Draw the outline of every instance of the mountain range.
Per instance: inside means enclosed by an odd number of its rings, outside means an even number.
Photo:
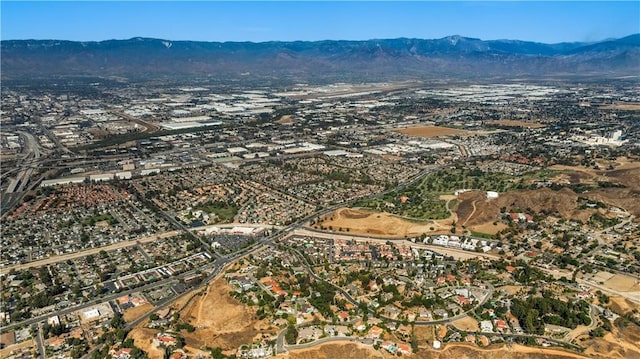
[[[80,42],[56,40],[8,40],[0,42],[1,60],[1,76],[3,80],[75,76],[122,77],[133,79],[203,76],[215,79],[271,78],[295,81],[349,79],[383,80],[398,79],[462,78],[476,79],[500,77],[505,78],[528,78],[558,76],[609,78],[629,76],[636,77],[640,74],[640,33],[622,38],[592,43],[567,43],[549,44],[512,40],[483,40],[458,36],[430,40],[402,38],[360,41],[232,42],[173,41],[147,38],[93,42]]]

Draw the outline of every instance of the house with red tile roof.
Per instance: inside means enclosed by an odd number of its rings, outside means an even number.
[[[404,354],[404,355],[408,355],[412,354],[411,348],[409,345],[405,344],[398,344],[397,349],[398,352]]]
[[[339,319],[346,322],[349,318],[349,313],[345,311],[340,311],[338,314]]]
[[[377,326],[373,326],[369,331],[368,337],[372,339],[374,339],[378,338],[382,335],[383,331],[383,329]]]
[[[123,348],[113,353],[112,354],[112,358],[115,359],[127,359],[131,358],[131,353],[132,349],[130,348]]]
[[[366,325],[361,321],[359,321],[354,324],[354,329],[358,331],[364,331],[366,329]]]
[[[503,320],[498,319],[494,320],[494,324],[497,331],[503,331],[509,328],[507,323]]]
[[[456,297],[456,302],[461,305],[469,305],[472,303],[470,299],[460,295]]]
[[[165,333],[158,333],[154,339],[153,340],[153,344],[156,346],[164,345],[165,346],[175,346],[177,343],[177,339],[169,334]]]

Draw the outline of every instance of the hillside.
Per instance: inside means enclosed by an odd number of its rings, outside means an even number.
[[[405,38],[361,41],[273,42],[256,43],[244,42],[209,42],[177,41],[143,38],[94,42],[81,42],[50,40],[14,40],[1,42],[2,80],[18,79],[24,76],[37,77],[82,76],[123,76],[131,78],[172,77],[185,75],[206,76],[212,79],[262,79],[285,80],[385,79],[450,78],[480,79],[513,77],[568,76],[594,76],[598,77],[635,76],[640,72],[640,33],[620,39],[596,43],[571,43],[547,44],[509,40],[494,40],[490,41],[454,36],[431,40]]]

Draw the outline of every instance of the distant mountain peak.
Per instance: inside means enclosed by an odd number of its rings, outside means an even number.
[[[637,76],[640,72],[640,33],[623,38],[595,43],[571,43],[547,44],[514,40],[483,40],[454,35],[432,40],[402,38],[361,41],[274,42],[215,42],[177,41],[139,37],[126,40],[109,40],[97,42],[79,42],[56,40],[13,40],[0,42],[1,52],[2,79],[61,76],[124,76],[132,78],[166,76],[214,76],[218,78],[241,78],[241,74],[249,73],[257,77],[304,80],[328,78],[404,79],[453,77],[468,78],[553,75],[558,74],[580,76],[586,74],[603,77],[620,76]]]

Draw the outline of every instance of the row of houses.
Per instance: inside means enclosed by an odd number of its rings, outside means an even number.
[[[460,237],[453,235],[450,236],[446,235],[441,235],[436,237],[432,237],[431,239],[425,238],[424,243],[428,244],[430,239],[432,240],[431,244],[441,246],[452,248],[458,248],[473,251],[479,248],[486,253],[492,249],[491,243],[484,240],[480,240],[475,238],[470,238],[464,237],[461,239]]]

